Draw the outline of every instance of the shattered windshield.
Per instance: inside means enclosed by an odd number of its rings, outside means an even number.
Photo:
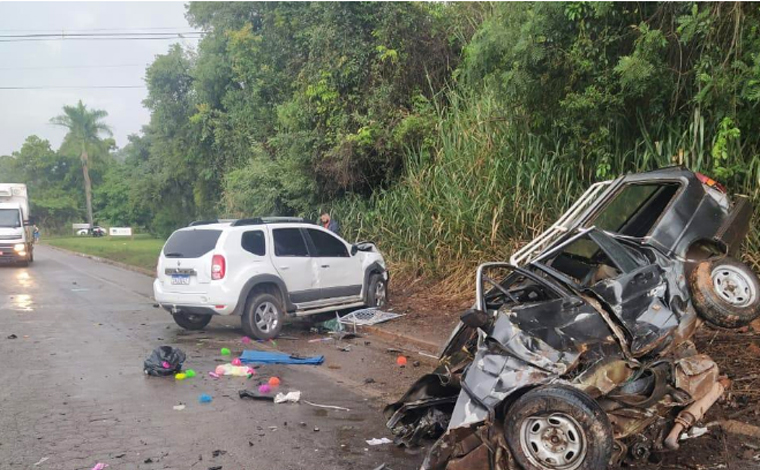
[[[19,211],[15,209],[0,209],[0,227],[5,227],[16,228],[21,226],[21,223],[19,215]]]
[[[621,189],[606,206],[586,223],[586,227],[595,226],[601,230],[618,233],[623,235],[635,237],[643,237],[647,235],[665,210],[677,192],[679,187],[678,183],[659,183],[657,184],[628,184]]]

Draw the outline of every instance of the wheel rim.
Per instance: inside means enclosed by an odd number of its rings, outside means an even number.
[[[254,321],[258,329],[264,333],[268,333],[274,330],[277,326],[279,322],[279,316],[277,308],[272,302],[262,302],[256,309],[254,316]]]
[[[377,282],[374,295],[375,301],[375,305],[378,307],[383,307],[386,302],[386,288],[385,284],[382,280]]]
[[[586,439],[583,430],[575,419],[565,413],[556,413],[546,416],[533,416],[526,419],[521,426],[520,439],[520,444],[523,451],[533,464],[541,468],[551,470],[573,470],[577,468],[583,463],[586,453]]]
[[[716,293],[725,301],[737,307],[745,307],[755,302],[757,294],[753,283],[747,274],[733,266],[726,265],[717,267],[712,271],[711,275]]]

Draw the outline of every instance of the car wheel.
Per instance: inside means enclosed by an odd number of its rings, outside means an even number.
[[[247,336],[265,340],[271,339],[277,336],[283,327],[284,319],[284,312],[280,300],[273,295],[265,293],[260,293],[253,296],[249,301],[241,319],[242,327]]]
[[[518,464],[525,470],[599,470],[607,467],[612,451],[613,438],[610,424],[606,414],[592,398],[577,389],[567,386],[552,386],[538,387],[522,395],[508,410],[504,426],[505,439]]]
[[[33,249],[30,249],[29,254],[29,263],[35,262],[34,261]]]
[[[697,311],[705,320],[719,327],[734,328],[744,326],[760,316],[760,282],[754,272],[742,262],[728,256],[721,258],[707,260],[698,264],[691,274],[690,279],[690,285],[693,303]]]
[[[191,330],[202,330],[211,320],[212,315],[194,314],[180,312],[172,314],[175,322],[184,329]]]
[[[379,274],[371,274],[368,287],[368,295],[367,304],[369,307],[384,308],[388,301],[388,292],[386,280]]]

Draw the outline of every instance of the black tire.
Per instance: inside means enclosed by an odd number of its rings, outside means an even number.
[[[187,330],[202,330],[211,320],[212,315],[192,314],[180,312],[172,314],[172,315],[176,323],[183,328]]]
[[[29,252],[29,263],[33,263],[34,262],[33,247],[32,247]]]
[[[259,293],[253,295],[249,300],[243,313],[241,319],[242,328],[247,336],[258,339],[266,340],[275,338],[280,332],[283,326],[285,316],[283,307],[279,298],[273,295],[265,293]]]
[[[713,325],[728,328],[737,328],[748,324],[760,316],[760,282],[756,274],[745,264],[731,257],[727,257],[711,259],[700,262],[692,271],[689,278],[693,305],[700,316]]]
[[[525,470],[602,470],[607,468],[612,452],[613,439],[612,430],[607,416],[597,403],[587,395],[573,387],[549,385],[537,388],[525,393],[508,409],[504,424],[504,432],[507,443],[517,463]]]
[[[381,274],[374,273],[370,276],[368,286],[366,303],[368,307],[384,308],[388,302],[388,288],[387,283]]]

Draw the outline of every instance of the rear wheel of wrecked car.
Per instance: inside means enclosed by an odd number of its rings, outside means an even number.
[[[180,312],[172,314],[172,315],[176,323],[183,328],[189,330],[202,330],[211,320],[211,315],[193,314]]]
[[[703,261],[691,272],[690,285],[692,293],[692,300],[697,311],[705,320],[717,326],[729,328],[742,327],[760,316],[760,282],[754,272],[748,266],[730,256]]]
[[[519,398],[507,411],[504,428],[505,438],[517,462],[524,470],[597,470],[606,468],[611,455],[613,439],[611,427],[606,414],[593,399],[576,389],[566,386],[543,386],[530,391]]]
[[[387,283],[380,274],[371,274],[368,287],[368,306],[371,307],[383,308],[387,303]]]
[[[264,293],[255,294],[249,301],[246,310],[243,314],[241,320],[243,329],[247,336],[265,340],[271,339],[277,336],[282,328],[284,320],[284,312],[279,299],[273,295]]]

